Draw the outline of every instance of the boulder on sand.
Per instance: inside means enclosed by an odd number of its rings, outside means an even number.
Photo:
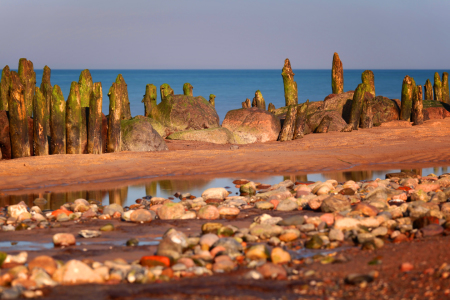
[[[277,141],[281,128],[281,124],[279,119],[273,114],[255,107],[242,109],[232,110],[227,113],[221,127],[227,128],[234,134],[237,143],[242,144],[260,142]]]
[[[6,111],[0,111],[0,152],[1,150],[0,160],[3,156],[3,159],[11,159],[11,145],[9,127],[9,122]]]
[[[156,107],[152,109],[150,116],[172,131],[196,130],[219,127],[219,118],[213,105],[209,103],[206,99],[201,96],[196,97],[184,95],[176,95],[168,94],[163,99]]]
[[[378,126],[384,123],[391,122],[389,121],[399,120],[400,114],[400,108],[399,104],[395,101],[386,97],[380,96],[376,96],[371,102],[372,106],[373,120],[373,125]]]
[[[217,144],[236,144],[235,138],[232,132],[225,128],[220,127],[218,128],[212,128],[208,129],[196,130],[180,131],[173,133],[167,137],[167,139],[174,140],[180,140],[199,141],[212,143]]]
[[[323,110],[334,110],[340,113],[343,119],[348,123],[350,119],[351,109],[354,92],[353,91],[349,91],[344,93],[338,94],[331,94],[326,97],[323,102]]]
[[[307,124],[313,133],[314,132],[315,132],[324,117],[327,116],[331,118],[330,122],[330,126],[328,128],[328,132],[333,131],[340,131],[345,128],[347,124],[338,111],[330,110],[318,110],[307,116]]]
[[[142,116],[138,116],[129,120],[121,120],[122,140],[122,151],[156,151],[169,150],[164,140],[152,126],[150,119]]]

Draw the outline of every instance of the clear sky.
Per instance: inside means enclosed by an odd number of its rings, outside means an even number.
[[[450,67],[450,38],[449,34],[450,0],[425,1],[421,0],[259,0],[124,0],[120,1],[110,0],[0,0],[0,67],[7,64],[16,69],[19,58],[25,57],[33,61],[35,68],[42,68],[45,64],[55,69],[195,69],[227,68],[246,69],[281,69],[285,58],[289,57],[294,69],[330,69],[333,53],[338,52],[345,68],[362,69],[446,69]]]

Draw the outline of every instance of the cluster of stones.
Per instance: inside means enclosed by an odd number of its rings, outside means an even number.
[[[6,217],[0,218],[3,230],[15,230],[54,227],[59,223],[71,220],[95,218],[105,220],[115,218],[138,223],[150,222],[156,218],[163,220],[200,218],[208,221],[202,225],[202,233],[189,236],[172,228],[164,234],[155,252],[132,263],[119,259],[102,262],[71,260],[64,264],[45,256],[38,257],[28,263],[26,251],[16,255],[0,254],[0,264],[11,269],[0,277],[0,286],[13,286],[4,289],[3,293],[29,296],[38,295],[42,287],[63,284],[118,282],[142,283],[230,271],[243,267],[249,268],[245,276],[254,279],[270,278],[283,279],[297,278],[295,265],[304,262],[295,251],[299,249],[334,249],[344,245],[353,246],[358,245],[364,250],[372,250],[382,247],[386,243],[398,243],[420,238],[444,234],[450,230],[450,173],[438,177],[433,174],[423,177],[409,173],[394,173],[386,175],[387,179],[361,182],[350,181],[339,183],[334,179],[323,182],[294,182],[287,180],[272,186],[244,180],[235,181],[241,192],[241,196],[230,196],[225,188],[208,188],[197,198],[189,194],[177,195],[183,200],[177,203],[165,198],[145,197],[127,209],[115,204],[104,206],[81,199],[66,204],[57,210],[42,212],[37,205],[30,209],[23,203],[8,206]],[[241,211],[253,207],[268,212],[272,210],[285,212],[292,211],[312,210],[318,214],[291,214],[287,217],[274,217],[265,213],[256,217],[248,228],[240,228],[211,221],[224,217],[237,216]],[[76,237],[66,232],[53,235],[54,246],[70,246],[76,244]],[[81,230],[79,234],[84,238],[92,238],[100,236],[102,232],[115,230],[113,225],[106,224],[97,230]],[[317,256],[318,260],[328,263],[345,258],[338,256]],[[130,246],[139,244],[135,238],[126,243]],[[353,277],[346,280],[351,283]],[[36,204],[43,200],[37,199]]]

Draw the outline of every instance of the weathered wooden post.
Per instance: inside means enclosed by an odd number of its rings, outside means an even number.
[[[183,91],[184,95],[189,96],[193,96],[193,86],[189,83],[185,83],[183,86]]]
[[[448,78],[448,74],[447,72],[443,72],[442,77],[442,102],[444,102],[450,104],[450,98],[449,87]]]
[[[365,94],[364,100],[363,100],[362,104],[360,120],[360,128],[372,128],[373,126],[373,116],[372,105],[371,100],[374,99],[366,96],[369,96]],[[365,93],[369,93],[373,95],[370,91]],[[368,87],[369,91],[370,89],[372,88]]]
[[[419,125],[423,124],[423,101],[421,97],[419,95],[419,87],[421,86],[417,86],[414,88],[413,95],[413,105],[411,118],[414,125]]]
[[[121,99],[122,107],[121,111],[122,115],[122,119],[125,120],[131,119],[130,103],[129,100],[128,94],[127,85],[122,75],[123,74],[119,74],[116,79],[117,88],[120,90]]]
[[[361,111],[363,102],[365,97],[365,93],[367,90],[367,86],[362,83],[357,86],[357,88],[353,96],[353,100],[352,103],[350,120],[349,124],[353,124],[353,130],[358,130],[360,122]]]
[[[293,140],[303,138],[304,134],[304,130],[306,125],[307,115],[309,104],[309,98],[305,103],[297,108],[297,115],[295,123],[295,127],[293,136]]]
[[[216,96],[214,94],[210,94],[209,99],[209,103],[213,106],[215,107],[215,100]]]
[[[242,103],[242,108],[250,108],[251,106],[250,98],[249,100],[248,98],[243,102]]]
[[[265,101],[260,90],[257,90],[255,93],[255,97],[253,98],[252,107],[256,107],[260,109],[265,110],[266,109],[265,102]]]
[[[116,83],[113,83],[110,89],[108,94],[110,103],[109,106],[108,131],[107,134],[107,152],[121,152],[121,115],[122,105],[121,101],[120,92]]]
[[[434,83],[433,87],[434,91],[434,100],[438,101],[442,101],[442,83],[439,75],[438,72],[435,72],[434,79]]]
[[[417,88],[418,88],[418,92],[417,96],[418,94],[418,99],[422,100],[423,98],[423,89],[422,85],[418,85]]]
[[[51,107],[51,98],[53,89],[51,83],[51,69],[47,66],[45,66],[43,70],[42,81],[41,80],[40,90],[43,95],[44,98],[47,106],[47,111],[48,115],[50,115]],[[50,120],[50,118],[47,119]]]
[[[146,87],[146,91],[143,100],[140,102],[144,103],[145,111],[145,116],[148,117],[152,117],[152,111],[157,105],[156,98],[157,100],[157,89],[155,85],[151,84],[147,84]]]
[[[83,151],[83,153],[88,153],[87,148],[88,139],[87,126],[88,122],[89,106],[91,95],[93,91],[93,80],[90,72],[87,68],[81,72],[78,83],[79,85],[80,101],[82,109],[81,110],[82,119],[81,136],[81,140]]]
[[[275,104],[269,103],[268,108],[268,112],[274,113],[276,109],[274,105]]]
[[[294,80],[294,76],[295,74],[293,73],[289,59],[287,58],[285,61],[282,71],[283,82],[284,84],[285,102],[286,106],[293,105],[297,105],[298,103],[298,89],[297,84]]]
[[[425,100],[433,100],[433,88],[431,83],[429,79],[427,79],[424,87],[425,91]]]
[[[407,75],[406,75],[403,81],[402,87],[401,102],[401,110],[400,119],[406,121],[410,121],[411,114],[412,108],[413,93],[414,89],[413,79]]]
[[[376,96],[375,92],[374,75],[372,71],[370,70],[366,70],[361,74],[362,83],[366,85],[367,88],[366,91],[371,93],[373,96],[374,97]]]
[[[338,54],[338,53],[335,52],[333,56],[332,67],[332,93],[335,94],[339,94],[343,93],[344,78],[343,73],[343,66]]]
[[[12,158],[26,157],[30,156],[30,150],[28,122],[25,100],[25,89],[17,72],[11,71],[10,94],[8,106],[9,108],[9,124],[12,152]]]
[[[166,100],[168,96],[173,95],[174,93],[173,88],[172,90],[169,84],[163,84],[160,86],[160,90],[161,100],[162,102]]]
[[[34,147],[34,156],[42,156],[49,155],[49,145],[48,145],[49,127],[48,129],[50,116],[48,113],[48,106],[45,98],[41,91],[38,87],[35,87],[33,111],[34,118],[33,119],[33,125]]]
[[[285,120],[279,136],[279,141],[289,141],[293,139],[294,132],[295,128],[295,124],[297,112],[297,106],[295,105],[289,105],[287,111]]]
[[[69,95],[66,104],[66,129],[67,143],[66,150],[67,154],[83,154],[82,137],[82,131],[83,123],[81,101],[79,86],[78,82],[72,82]]]
[[[27,115],[27,116],[32,117],[33,111],[33,101],[35,89],[36,81],[36,75],[33,67],[33,63],[25,58],[21,58],[19,61],[19,66],[18,70],[19,76],[24,87],[24,97]]]
[[[52,93],[52,98],[50,118],[50,134],[51,138],[50,147],[50,154],[66,154],[66,105],[62,91],[58,85],[54,85]]]
[[[102,87],[100,82],[96,82],[93,87],[93,91],[91,95],[89,106],[89,111],[88,134],[88,146],[87,144],[89,154],[102,154],[102,91]]]
[[[9,92],[11,81],[11,73],[8,65],[3,68],[0,83],[0,111],[3,110],[8,111],[9,96]]]

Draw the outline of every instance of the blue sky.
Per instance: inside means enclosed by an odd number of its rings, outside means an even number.
[[[0,0],[0,65],[17,68],[18,58],[25,57],[33,61],[35,68],[42,68],[45,64],[55,69],[195,69],[225,68],[281,69],[285,58],[289,57],[294,69],[330,69],[333,52],[339,52],[344,68],[363,69],[446,69],[450,67],[450,44],[448,18],[450,14],[450,1],[386,0],[369,1],[359,0],[313,0],[309,1],[279,0],[275,1],[259,0],[188,0],[132,1],[99,0],[93,1],[77,0],[52,1]]]

